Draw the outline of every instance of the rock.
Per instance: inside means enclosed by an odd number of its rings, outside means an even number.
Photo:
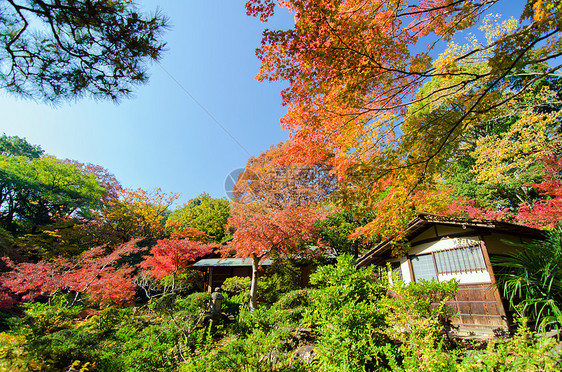
[[[283,352],[283,354],[279,353],[276,349],[271,349],[268,353],[268,354],[263,356],[260,358],[260,362],[262,362],[266,361],[272,366],[273,366],[283,360],[283,359],[285,355]]]
[[[294,359],[300,360],[302,362],[306,365],[310,365],[313,361],[316,355],[315,351],[316,345],[305,345],[298,348],[294,355]]]

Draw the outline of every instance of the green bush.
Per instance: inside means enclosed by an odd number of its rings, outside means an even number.
[[[554,338],[550,338],[536,339],[526,326],[523,320],[513,338],[501,339],[492,339],[487,345],[486,349],[480,352],[473,353],[469,353],[463,357],[454,370],[463,371],[549,371],[562,370],[561,357],[562,359],[562,352],[556,348],[557,343]]]
[[[224,312],[236,315],[241,311],[239,310],[249,303],[250,297],[251,278],[247,277],[232,277],[225,280],[222,286],[225,298],[223,302],[223,308]]]
[[[278,300],[282,295],[289,292],[300,288],[300,269],[290,260],[276,261],[274,264],[266,268],[264,275],[260,276],[258,283],[258,301],[263,304],[272,304]]]
[[[386,365],[378,345],[386,345],[387,337],[384,332],[385,322],[385,316],[379,303],[386,292],[388,282],[379,279],[374,267],[356,269],[354,259],[350,256],[339,256],[337,265],[319,267],[315,274],[311,274],[311,284],[317,288],[311,294],[310,305],[307,310],[303,323],[315,329],[319,335],[317,351],[318,355],[318,369],[324,371],[364,371]]]
[[[511,255],[494,258],[494,263],[502,268],[498,276],[498,280],[513,309],[517,311],[520,317],[527,317],[535,323],[540,331],[544,331],[548,329],[562,327],[562,229],[558,228],[547,233],[546,239],[535,241],[530,244],[515,244],[520,249]]]

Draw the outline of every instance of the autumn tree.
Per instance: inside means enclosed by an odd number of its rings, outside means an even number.
[[[112,1],[57,1],[51,0],[11,1],[1,0],[0,5],[2,10],[0,16],[0,59],[2,66],[0,73],[0,87],[17,96],[53,103],[85,97],[118,100],[131,94],[134,87],[147,81],[147,63],[159,59],[165,45],[160,39],[167,21],[161,14],[147,16],[141,13],[134,2],[122,0]]]
[[[144,257],[144,260],[138,265],[145,270],[143,274],[162,282],[162,279],[167,279],[164,284],[164,289],[163,293],[174,292],[182,289],[182,284],[186,284],[192,285],[197,273],[191,269],[191,265],[199,258],[213,252],[214,244],[207,244],[189,241],[188,239],[163,239],[158,241],[157,244],[152,247],[149,255]],[[140,280],[141,287],[150,295],[150,292],[153,287],[148,279]]]
[[[291,146],[291,141],[285,141],[269,148],[258,156],[249,159],[245,168],[233,188],[233,194],[235,202],[242,203],[252,203],[267,209],[282,209],[289,206],[297,207],[316,204],[327,200],[338,190],[338,181],[328,162],[330,155],[326,154],[322,159],[310,164],[290,162],[284,162],[283,158]]]
[[[233,252],[236,257],[250,257],[252,261],[252,279],[250,293],[250,308],[254,310],[257,306],[256,298],[258,270],[261,261],[267,257],[276,258],[293,254],[305,254],[305,244],[314,244],[318,241],[317,236],[319,229],[318,223],[328,214],[326,210],[312,207],[303,207],[289,206],[281,210],[264,212],[251,211],[247,205],[234,203],[228,223],[236,228],[232,241],[221,249],[223,256],[230,256]]]
[[[262,63],[258,80],[287,80],[290,86],[281,93],[288,111],[281,121],[283,127],[290,130],[294,141],[286,158],[312,163],[328,152],[335,154],[331,162],[342,178],[358,192],[358,199],[377,206],[379,215],[366,231],[395,233],[416,209],[443,210],[447,193],[437,186],[443,164],[458,147],[458,141],[466,130],[480,122],[490,123],[506,104],[532,88],[537,81],[558,72],[559,65],[549,66],[560,53],[560,34],[557,28],[561,10],[555,1],[528,1],[519,20],[498,28],[490,18],[485,19],[482,26],[488,30],[486,41],[463,46],[453,43],[435,61],[430,54],[440,42],[452,40],[458,33],[478,23],[488,8],[498,1],[450,1],[396,2],[385,0],[363,1],[283,1],[278,3],[295,13],[295,28],[288,30],[266,31],[257,54]],[[266,20],[274,12],[274,1],[256,0],[247,3],[248,13]]]
[[[212,252],[212,248],[208,245],[191,242],[186,239],[179,239],[173,240],[167,239],[163,239],[158,241],[156,245],[151,248],[150,253],[140,265],[141,267],[145,268],[150,275],[157,279],[161,279],[167,276],[178,274],[185,270],[198,258]]]
[[[168,218],[166,224],[166,228],[171,231],[171,239],[181,239],[188,238],[191,240],[219,242],[223,241],[228,236],[225,230],[229,215],[230,206],[230,202],[224,198],[217,199],[211,198],[208,194],[204,193],[191,200],[184,206],[172,212]]]
[[[258,80],[288,80],[290,85],[282,94],[289,113],[282,119],[283,126],[293,132],[295,147],[305,152],[298,156],[307,160],[315,159],[329,150],[336,155],[336,163],[343,172],[349,161],[362,162],[384,154],[387,149],[402,144],[394,131],[405,121],[408,106],[423,99],[427,104],[462,91],[473,91],[458,102],[465,110],[454,120],[447,120],[448,128],[433,129],[427,133],[425,152],[407,164],[431,160],[473,116],[484,114],[503,103],[507,97],[497,97],[494,93],[507,77],[531,65],[553,60],[559,55],[560,36],[556,26],[560,15],[555,1],[527,2],[520,21],[507,31],[470,50],[458,49],[433,61],[430,54],[439,41],[451,39],[459,32],[476,24],[489,7],[498,1],[434,1],[414,3],[383,0],[362,1],[283,1],[279,3],[295,13],[295,28],[284,31],[265,30],[262,47],[256,52],[262,63]],[[255,0],[247,3],[248,13],[266,20],[273,11],[273,0]],[[419,89],[425,82],[437,77],[451,82],[430,96],[415,97]],[[547,67],[537,72],[518,91],[525,91],[536,79],[557,71],[558,67]],[[480,71],[463,68],[468,63],[472,64],[477,57],[487,63],[487,68]],[[427,51],[415,55],[411,51],[413,47],[427,46]],[[432,125],[437,128],[440,122],[433,119]]]
[[[174,193],[166,194],[159,188],[152,191],[143,190],[139,188],[135,190],[123,188],[118,191],[118,197],[110,200],[98,214],[96,218],[83,228],[85,234],[89,234],[92,241],[102,244],[110,243],[113,245],[123,243],[135,238],[143,237],[154,242],[166,236],[165,224],[170,212],[169,208],[180,195]]]
[[[139,253],[138,240],[133,240],[118,247],[108,254],[105,247],[101,246],[92,248],[73,260],[58,258],[52,261],[40,261],[36,263],[23,263],[15,264],[8,259],[3,259],[10,264],[12,270],[1,274],[3,286],[24,301],[31,301],[40,296],[49,296],[58,292],[69,293],[68,306],[72,306],[79,300],[82,295],[87,295],[88,301],[94,304],[108,304],[125,305],[131,302],[135,293],[134,276],[134,268],[118,262],[124,257]]]
[[[337,188],[337,178],[331,173],[331,169],[323,160],[312,164],[284,163],[280,161],[290,144],[286,142],[271,147],[256,158],[250,158],[244,171],[240,176],[233,189],[234,200],[232,204],[228,226],[235,231],[231,242],[222,249],[222,254],[227,257],[233,253],[237,257],[248,257],[252,259],[251,309],[256,308],[256,297],[258,268],[261,261],[267,257],[274,258],[305,253],[305,245],[318,243],[319,222],[328,214],[327,208],[318,207],[321,203],[327,201]]]
[[[562,110],[561,76],[552,74],[536,79],[535,73],[545,66],[531,65],[515,74],[505,77],[505,84],[500,86],[501,90],[493,92],[498,96],[509,96],[528,83],[532,76],[534,81],[527,89],[490,112],[487,116],[481,115],[477,121],[467,121],[464,131],[460,132],[445,156],[441,156],[437,169],[445,186],[452,186],[452,196],[456,198],[445,213],[474,218],[499,219],[514,222],[525,220],[516,219],[521,207],[525,208],[536,203],[541,204],[554,196],[542,193],[536,186],[545,179],[545,168],[542,159],[559,156],[561,148],[560,126]],[[438,110],[451,113],[460,111],[453,101],[468,96],[470,92],[461,92],[462,96],[445,98],[423,108],[417,107],[423,100],[412,106],[418,109],[416,120],[424,120],[423,115]],[[511,20],[483,28],[488,38],[508,32],[516,23]],[[436,78],[421,89],[419,95],[430,95],[441,90],[449,82]],[[461,46],[452,43],[443,55],[450,55],[460,51],[475,50],[479,43],[477,38],[471,37],[469,44]],[[481,58],[475,58],[474,63],[466,63],[462,68],[480,71],[486,67]],[[494,18],[488,17],[485,22],[492,22]]]

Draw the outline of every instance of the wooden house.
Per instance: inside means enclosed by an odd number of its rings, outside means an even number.
[[[358,259],[357,267],[371,264],[384,265],[390,263],[393,270],[404,282],[413,282],[421,280],[429,280],[446,281],[454,278],[459,280],[459,288],[456,297],[447,303],[457,315],[451,321],[452,331],[460,335],[492,336],[498,333],[508,331],[512,323],[506,302],[496,284],[496,276],[497,268],[493,267],[491,257],[507,254],[519,248],[508,243],[510,242],[523,243],[543,237],[540,230],[503,222],[462,219],[424,213],[418,213],[416,217],[406,226],[405,237],[409,243],[409,251],[402,257],[392,257],[391,241],[384,241]]]

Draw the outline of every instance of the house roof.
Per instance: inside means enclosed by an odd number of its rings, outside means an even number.
[[[249,258],[206,258],[198,261],[191,266],[196,267],[252,267],[252,260]],[[272,260],[266,259],[260,262],[260,266],[268,266],[272,264]]]
[[[463,228],[475,228],[481,230],[492,230],[503,233],[536,239],[542,238],[544,233],[540,230],[520,225],[497,221],[461,218],[457,217],[451,217],[416,211],[417,215],[413,220],[409,222],[405,229],[404,239],[411,240],[424,231],[430,226],[437,224],[453,226],[459,226]],[[392,239],[388,239],[380,243],[357,260],[357,267],[364,266],[374,262],[383,262],[384,259],[390,257],[392,248]]]

